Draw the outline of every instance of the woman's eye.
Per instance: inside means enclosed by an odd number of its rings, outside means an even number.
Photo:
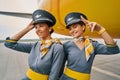
[[[72,26],[75,28],[78,26],[76,25]]]
[[[40,27],[43,27],[43,25],[40,25]]]

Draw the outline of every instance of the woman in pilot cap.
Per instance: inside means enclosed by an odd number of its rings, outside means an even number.
[[[51,33],[53,33],[53,29],[52,26],[54,26],[56,22],[56,20],[54,16],[48,12],[43,10],[36,10],[33,14],[32,16],[33,20],[28,26],[21,31],[15,35],[6,39],[5,46],[12,49],[23,52],[29,53],[29,60],[28,58],[29,67],[24,78],[21,79],[24,80],[57,80],[59,75],[60,69],[62,65],[64,54],[63,46],[61,44],[59,39],[54,39],[51,37]],[[18,41],[27,33],[33,29],[34,28],[36,29],[36,33],[40,39],[41,40],[35,43],[19,43]]]
[[[104,27],[103,27],[99,24],[95,22],[91,22],[87,20],[87,18],[84,14],[76,12],[72,12],[68,14],[67,15],[65,18],[66,27],[69,31],[69,32],[73,38],[73,39],[74,40],[63,43],[63,46],[65,51],[65,55],[64,64],[66,60],[67,61],[65,70],[60,79],[61,80],[90,80],[90,74],[93,61],[96,54],[106,54],[106,55],[119,53],[119,49],[116,43],[107,32]],[[97,31],[100,36],[104,39],[106,45],[101,44],[96,41],[93,40],[88,37],[84,36],[85,28],[85,26],[89,26],[88,27],[91,32],[96,31]]]

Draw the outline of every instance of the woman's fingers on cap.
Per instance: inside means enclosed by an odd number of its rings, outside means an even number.
[[[95,28],[96,24],[96,22],[92,22],[91,25],[91,32],[93,32]]]
[[[94,23],[93,26],[91,28],[91,32],[93,32],[95,27]]]
[[[83,16],[80,16],[81,20],[86,24],[90,23],[88,22],[90,21],[86,20]]]
[[[32,19],[31,23],[33,24],[34,22]]]
[[[87,24],[87,26],[92,33],[92,28],[91,24]]]
[[[33,24],[33,19],[32,21],[28,24]]]

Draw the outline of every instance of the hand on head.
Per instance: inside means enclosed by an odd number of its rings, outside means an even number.
[[[34,28],[36,26],[33,25],[34,21],[32,21],[28,24],[27,28],[31,29],[30,30]]]
[[[87,25],[88,27],[91,32],[96,31],[98,31],[103,27],[95,22],[91,22],[88,20],[87,20],[81,16],[80,15],[81,20],[85,23],[86,27]]]

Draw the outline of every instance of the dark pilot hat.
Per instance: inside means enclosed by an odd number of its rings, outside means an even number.
[[[69,28],[70,25],[81,22],[83,23],[80,16],[81,16],[86,19],[88,18],[83,14],[78,12],[72,12],[68,14],[67,14],[64,20],[66,25],[66,28]]]
[[[51,26],[55,25],[56,21],[55,17],[50,13],[48,11],[37,9],[39,10],[34,11],[32,15],[33,21],[34,21],[33,25],[37,24],[38,23],[43,22],[48,23],[49,26]]]

